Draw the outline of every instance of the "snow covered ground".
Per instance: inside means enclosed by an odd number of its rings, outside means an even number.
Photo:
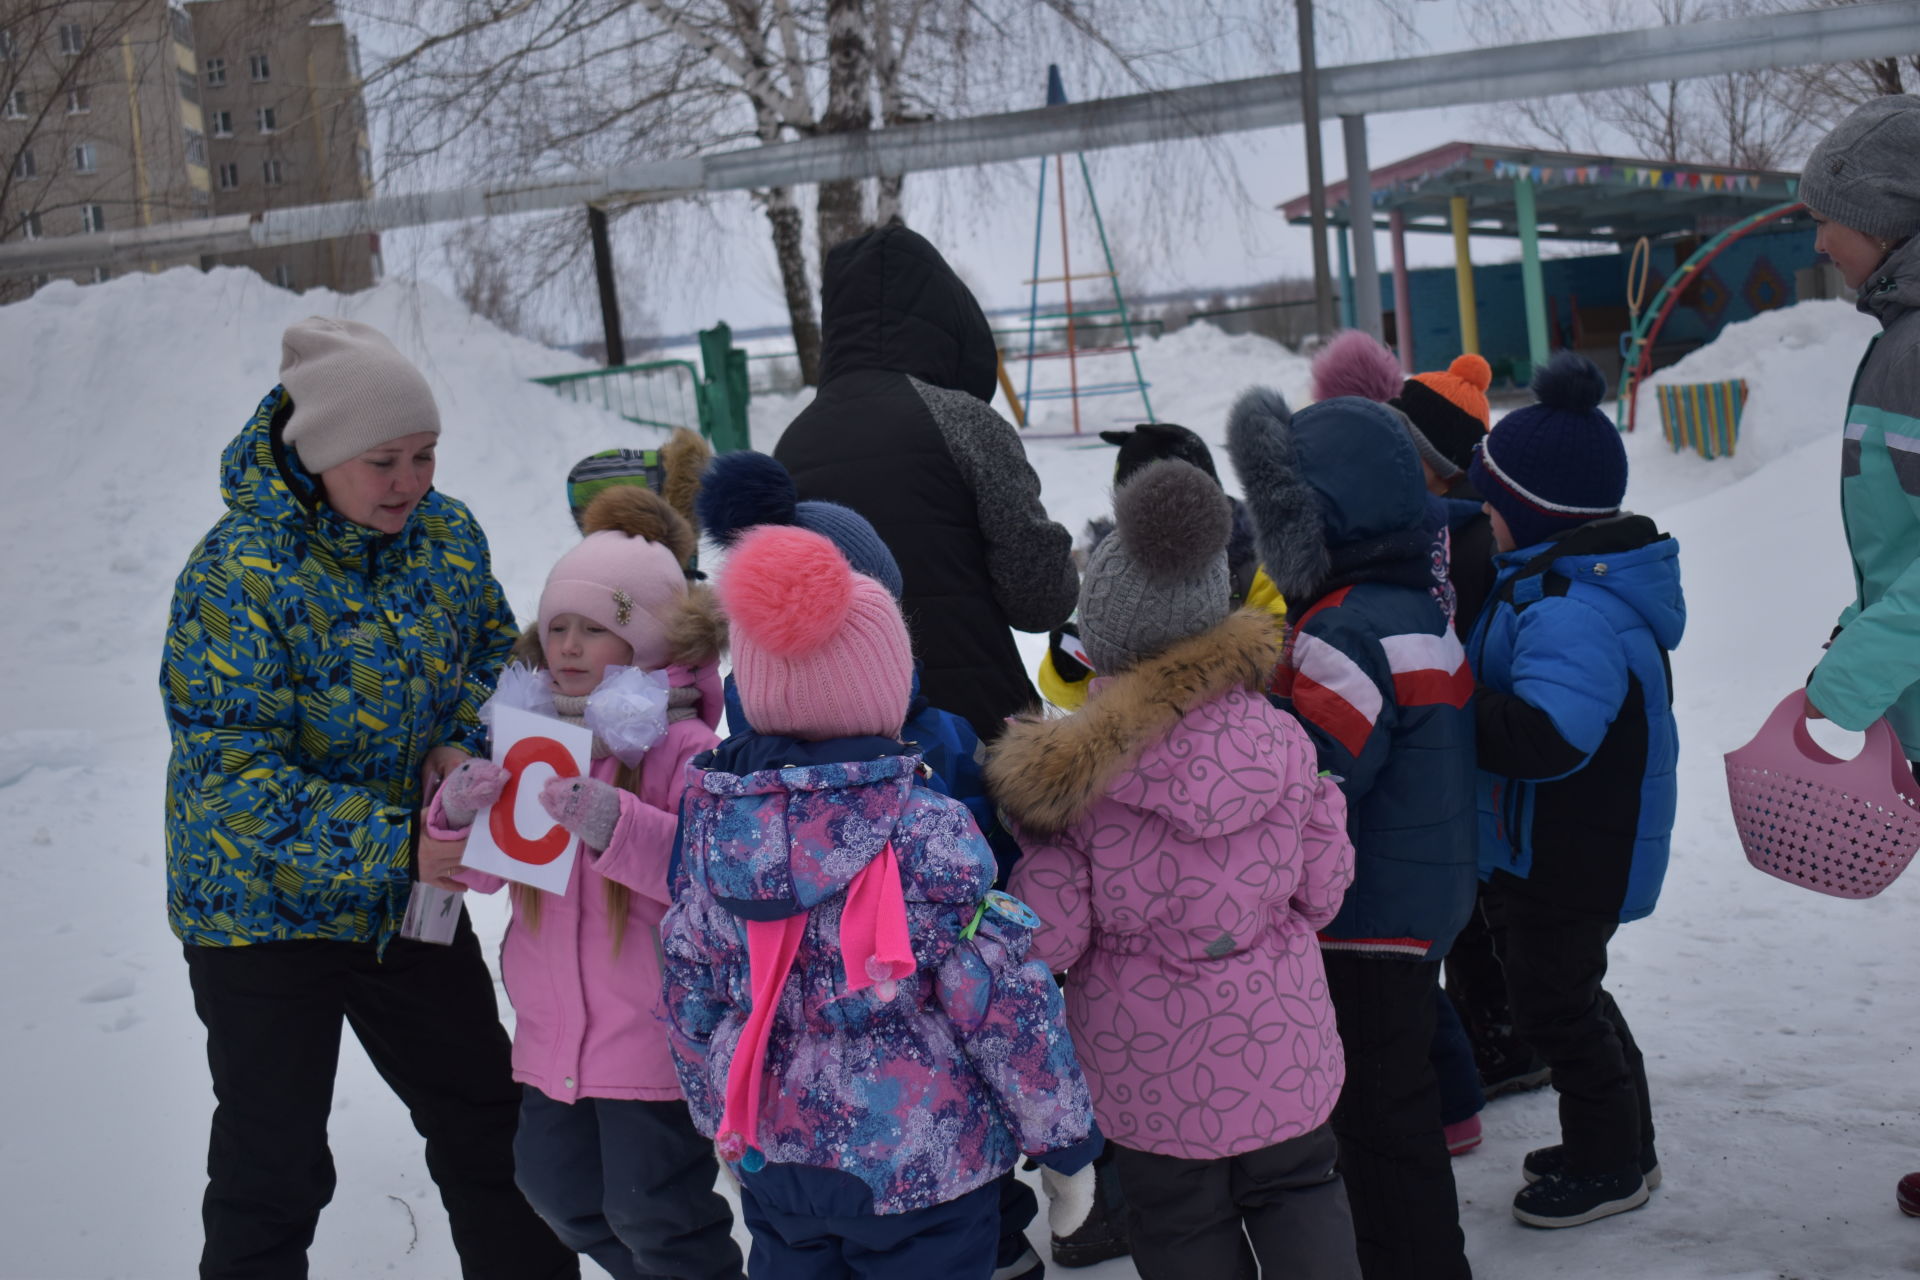
[[[499,333],[440,294],[392,281],[364,295],[292,297],[239,270],[127,277],[83,290],[62,283],[0,313],[0,416],[9,457],[0,474],[0,588],[13,658],[0,673],[0,1076],[0,1277],[170,1277],[192,1272],[210,1091],[183,965],[164,920],[161,788],[166,746],[155,683],[171,578],[218,510],[217,454],[276,376],[279,330],[304,314],[339,311],[381,326],[427,369],[447,422],[441,484],[477,511],[514,604],[530,610],[546,568],[573,537],[559,486],[579,455],[649,435],[523,381],[583,364]],[[1456,1163],[1471,1258],[1486,1280],[1608,1276],[1821,1280],[1920,1274],[1920,1227],[1893,1209],[1893,1180],[1920,1164],[1919,986],[1910,977],[1916,879],[1862,904],[1817,897],[1747,868],[1729,823],[1719,756],[1748,738],[1777,697],[1802,680],[1849,588],[1836,504],[1834,436],[1868,323],[1840,305],[1813,303],[1740,325],[1668,377],[1746,376],[1754,387],[1740,456],[1713,464],[1665,450],[1650,397],[1630,446],[1635,472],[1630,500],[1680,537],[1693,617],[1675,664],[1685,754],[1673,869],[1660,911],[1619,935],[1613,985],[1648,1055],[1667,1181],[1646,1210],[1572,1232],[1530,1233],[1508,1216],[1522,1152],[1555,1137],[1552,1099],[1535,1095],[1490,1107],[1484,1148]],[[416,1135],[356,1047],[344,1053],[332,1131],[341,1187],[313,1249],[315,1276],[447,1277],[458,1274]],[[1219,441],[1232,397],[1257,380],[1302,395],[1305,363],[1269,342],[1193,328],[1144,345],[1156,410]],[[1050,510],[1075,529],[1104,507],[1112,453],[1077,440],[1032,443]],[[801,402],[796,396],[755,402],[755,441],[766,448]],[[498,935],[500,904],[475,904],[483,933]],[[1119,1262],[1084,1273],[1094,1280],[1132,1276]],[[1118,397],[1104,417],[1131,420]]]

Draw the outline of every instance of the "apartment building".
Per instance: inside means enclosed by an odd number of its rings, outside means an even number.
[[[188,13],[161,0],[76,0],[59,4],[0,4],[0,200],[0,239],[34,238],[132,228],[209,214],[211,186],[193,32]],[[21,295],[38,282],[0,282],[0,302]],[[84,282],[105,277],[100,271],[72,277]]]
[[[355,45],[329,0],[199,0],[184,6],[164,0],[0,0],[0,241],[137,228],[162,222],[364,197],[371,193],[370,153]],[[376,238],[351,238],[205,260],[247,266],[282,287],[356,290],[369,286],[381,273]],[[47,278],[0,282],[0,303],[23,296]],[[105,270],[70,276],[83,283],[106,278]]]
[[[260,213],[272,208],[363,198],[372,193],[371,159],[356,46],[329,0],[188,0],[198,59],[199,89],[206,126],[213,214]],[[369,287],[381,272],[376,237],[360,236],[217,257],[213,262],[249,266],[280,286],[300,290],[318,285],[343,292]]]

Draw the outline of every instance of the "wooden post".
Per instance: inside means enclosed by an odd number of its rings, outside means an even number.
[[[1542,271],[1539,255],[1534,185],[1529,177],[1521,176],[1514,180],[1515,201],[1522,251],[1522,284],[1527,320],[1530,362],[1535,371],[1545,365],[1551,352]]]
[[[608,218],[603,208],[588,206],[588,219],[602,315],[607,367],[619,367],[626,363],[619,308],[608,230]]]
[[[1390,226],[1393,261],[1397,351],[1403,370],[1410,374],[1416,371],[1410,296],[1410,278],[1406,260],[1405,221],[1403,210],[1395,209],[1390,213]]]
[[[1455,250],[1456,285],[1462,353],[1480,353],[1475,292],[1469,243],[1468,199],[1464,196],[1453,196],[1450,202],[1451,223]]]

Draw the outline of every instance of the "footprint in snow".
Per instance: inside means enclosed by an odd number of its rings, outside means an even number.
[[[137,988],[134,978],[130,975],[122,975],[100,984],[81,996],[80,1001],[84,1003],[105,1003],[128,998],[135,994]]]

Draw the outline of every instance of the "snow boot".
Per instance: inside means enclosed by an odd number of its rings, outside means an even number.
[[[1481,1146],[1483,1135],[1480,1117],[1476,1114],[1461,1121],[1444,1126],[1443,1133],[1451,1157],[1459,1157]]]
[[[1534,1049],[1519,1038],[1510,1026],[1485,1026],[1474,1046],[1484,1096],[1489,1101],[1502,1096],[1533,1091],[1551,1082],[1551,1069]]]
[[[1096,1187],[1091,1209],[1084,1221],[1067,1235],[1051,1234],[1051,1253],[1053,1261],[1062,1268],[1080,1268],[1127,1256],[1130,1251],[1118,1181],[1110,1162],[1098,1161],[1094,1164]]]
[[[1899,1180],[1897,1191],[1897,1204],[1902,1213],[1910,1217],[1920,1217],[1920,1172],[1907,1174]]]
[[[1548,1174],[1528,1184],[1514,1197],[1513,1212],[1516,1219],[1526,1225],[1546,1229],[1574,1227],[1643,1206],[1650,1196],[1645,1177],[1637,1167],[1631,1167],[1598,1175],[1575,1175],[1564,1171]]]
[[[1566,1163],[1564,1146],[1558,1144],[1528,1152],[1523,1161],[1523,1176],[1531,1183],[1549,1175],[1565,1172]],[[1655,1149],[1649,1145],[1640,1153],[1639,1166],[1649,1191],[1656,1190],[1660,1187],[1663,1175]],[[1917,1198],[1920,1198],[1920,1174],[1911,1175],[1914,1181]]]

